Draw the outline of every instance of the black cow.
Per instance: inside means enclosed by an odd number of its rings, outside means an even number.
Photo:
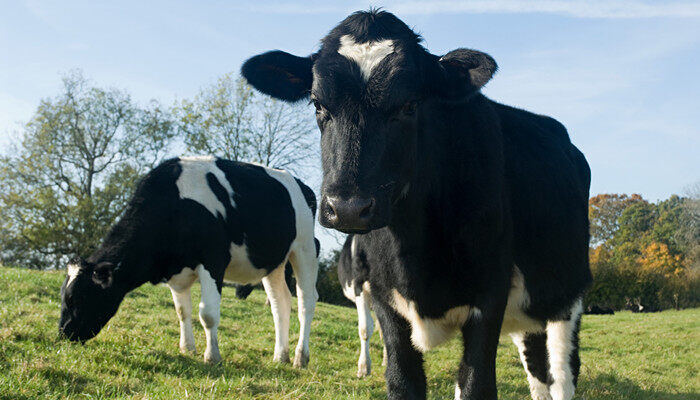
[[[371,314],[372,305],[371,292],[369,281],[369,266],[367,262],[367,256],[353,235],[349,235],[341,251],[337,267],[338,278],[343,290],[344,295],[356,305],[358,317],[358,331],[361,343],[357,374],[359,378],[367,376],[371,373],[371,360],[369,348],[370,341],[374,328],[374,321]],[[382,365],[386,365],[387,359],[386,345],[384,348]],[[379,328],[380,337],[382,334]]]
[[[584,312],[585,315],[614,315],[614,310],[611,308],[603,306],[594,305],[590,305],[588,306],[587,306]]]
[[[375,10],[350,15],[321,40],[321,50],[305,58],[275,50],[249,59],[242,67],[243,76],[260,91],[289,102],[311,97],[320,129],[323,175],[320,221],[324,226],[356,234],[369,260],[372,297],[388,351],[387,384],[389,399],[422,399],[427,396],[422,352],[446,341],[455,332],[461,332],[465,345],[457,380],[456,397],[466,399],[497,399],[495,359],[500,332],[511,334],[525,364],[533,399],[571,399],[579,373],[578,338],[583,292],[592,280],[588,264],[588,229],[587,204],[591,172],[583,155],[570,141],[566,129],[554,119],[496,103],[479,92],[497,70],[496,62],[485,53],[461,48],[440,56],[430,54],[420,43],[420,37],[394,15]]]
[[[309,333],[318,295],[315,286],[318,268],[314,240],[315,197],[311,189],[285,171],[209,157],[183,157],[166,161],[147,174],[139,184],[123,215],[93,254],[85,260],[75,260],[68,265],[68,274],[61,290],[62,303],[59,330],[71,340],[85,341],[95,336],[115,313],[127,293],[145,283],[168,282],[180,322],[180,349],[184,352],[195,350],[192,328],[190,286],[199,279],[201,286],[200,320],[205,330],[207,343],[204,359],[208,362],[220,362],[217,336],[220,314],[221,291],[224,280],[245,283],[262,282],[271,301],[276,334],[274,361],[289,362],[288,337],[291,296],[284,279],[284,268],[288,259],[292,264],[297,280],[300,335],[294,362],[297,367],[306,366],[309,358]]]

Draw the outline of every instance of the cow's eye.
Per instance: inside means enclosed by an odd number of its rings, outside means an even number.
[[[402,114],[406,115],[407,116],[411,116],[415,115],[416,110],[417,106],[417,101],[408,101],[402,106],[401,110]]]

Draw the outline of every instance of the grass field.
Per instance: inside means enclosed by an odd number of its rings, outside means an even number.
[[[205,365],[200,358],[205,345],[203,331],[197,323],[195,331],[199,354],[195,356],[180,355],[178,348],[178,325],[169,290],[163,286],[146,285],[127,296],[118,313],[98,336],[83,346],[56,339],[60,302],[58,293],[65,274],[57,272],[40,272],[0,267],[0,399],[182,399],[186,398],[277,399],[385,399],[380,339],[376,333],[372,340],[373,375],[362,380],[355,377],[358,348],[355,310],[319,303],[313,325],[310,366],[306,371],[272,363],[274,336],[271,314],[265,306],[263,292],[255,291],[247,301],[235,300],[232,289],[225,287],[219,338],[223,362],[219,365]],[[584,316],[581,341],[583,365],[577,399],[639,399],[700,400],[700,309],[640,315],[625,312],[610,316]],[[461,351],[461,342],[455,340],[427,354],[426,361],[430,399],[452,398],[455,373]],[[515,349],[509,340],[503,339],[498,354],[498,382],[500,399],[529,399],[526,379]],[[296,341],[298,324],[293,318],[291,339]]]

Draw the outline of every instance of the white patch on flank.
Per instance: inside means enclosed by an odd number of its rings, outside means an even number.
[[[181,173],[176,182],[180,198],[194,200],[203,206],[217,218],[217,213],[226,218],[227,216],[225,206],[219,200],[209,186],[206,177],[207,173],[212,173],[229,195],[228,199],[235,208],[235,203],[232,198],[233,190],[223,172],[215,164],[216,158],[212,156],[199,156],[197,157],[181,157],[179,163],[182,168]]]
[[[232,242],[229,249],[231,257],[229,263],[224,273],[224,280],[244,284],[258,284],[268,272],[264,269],[255,267],[252,263],[249,258],[246,244],[238,245]]]
[[[575,390],[570,362],[570,356],[573,349],[573,334],[578,320],[583,310],[582,305],[582,300],[580,298],[574,302],[570,312],[570,319],[559,321],[548,321],[546,327],[547,339],[546,343],[549,356],[550,371],[553,381],[550,390],[552,400],[569,400],[573,397]]]
[[[406,299],[395,289],[393,289],[393,298],[392,307],[410,323],[412,328],[412,332],[411,337],[414,347],[420,351],[425,352],[430,349],[437,346],[451,338],[456,331],[463,326],[472,315],[476,315],[476,309],[467,305],[456,307],[449,310],[440,318],[435,319],[431,318],[422,318],[418,312],[415,303]]]
[[[548,387],[546,383],[542,382],[531,374],[528,368],[525,355],[526,347],[524,343],[524,333],[512,333],[511,337],[519,352],[520,358],[526,372],[530,390],[531,396],[533,400],[552,400],[551,396],[550,396]]]
[[[514,266],[514,270],[511,282],[511,287],[505,312],[501,332],[502,335],[515,332],[538,332],[543,330],[544,326],[542,322],[530,318],[524,311],[530,304],[530,298],[525,287],[524,277],[518,268]]]
[[[77,264],[68,264],[67,266],[67,270],[68,280],[66,286],[70,285],[75,278],[77,277],[81,270],[81,267]]]
[[[385,40],[370,42],[358,43],[349,35],[343,35],[340,39],[340,45],[338,53],[355,62],[359,67],[364,80],[368,80],[373,70],[385,57],[394,52],[394,45],[393,40]]]
[[[456,383],[455,388],[455,394],[454,399],[456,400],[460,400],[461,398],[461,390],[458,383]]]

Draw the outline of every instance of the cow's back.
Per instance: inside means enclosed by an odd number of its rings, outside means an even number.
[[[182,157],[166,161],[149,173],[140,184],[127,212],[137,212],[148,228],[144,235],[150,239],[159,259],[154,276],[167,278],[179,272],[183,266],[193,267],[199,264],[210,265],[230,265],[226,272],[226,280],[255,283],[262,277],[285,261],[293,246],[302,235],[313,235],[313,192],[287,172],[250,164],[209,157]],[[244,267],[245,271],[235,271],[235,266]],[[210,271],[215,276],[225,271]]]
[[[587,210],[590,182],[590,170],[582,153],[571,143],[566,129],[554,119],[499,104],[492,103],[500,119],[504,137],[504,149],[511,210],[514,223],[514,251],[515,263],[522,272],[531,301],[529,311],[533,316],[545,319],[561,313],[575,298],[579,297],[591,281],[588,259],[589,230]]]

